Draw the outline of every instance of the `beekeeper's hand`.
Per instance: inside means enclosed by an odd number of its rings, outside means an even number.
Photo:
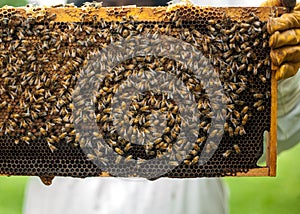
[[[277,18],[269,18],[268,23],[268,31],[271,35],[269,43],[271,48],[271,52],[270,54],[272,62],[273,67],[277,68],[276,75],[276,79],[278,80],[290,77],[296,74],[300,66],[300,4],[296,4],[296,1],[286,0],[270,0],[265,2],[260,6],[283,6],[287,7],[290,12],[283,15]]]

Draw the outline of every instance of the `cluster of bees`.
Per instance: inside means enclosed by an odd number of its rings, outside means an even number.
[[[96,17],[88,22],[84,21],[90,15],[84,11],[81,15],[82,22],[55,22],[56,14],[50,14],[43,8],[33,8],[22,14],[17,9],[3,10],[0,20],[0,136],[8,135],[14,138],[14,142],[31,144],[40,139],[45,139],[50,149],[54,152],[64,143],[88,149],[87,158],[105,165],[111,161],[117,164],[127,163],[136,160],[141,163],[145,160],[162,157],[169,152],[169,164],[173,166],[198,164],[202,154],[208,154],[215,149],[224,158],[243,153],[240,143],[235,141],[224,149],[218,149],[217,138],[233,139],[237,136],[241,139],[248,134],[248,127],[254,115],[263,114],[268,115],[270,103],[270,58],[263,51],[267,49],[268,36],[266,32],[266,23],[261,21],[254,13],[242,21],[233,20],[225,14],[219,19],[198,16],[196,20],[185,19],[189,5],[173,11],[166,12],[162,22],[137,22],[133,16],[124,16],[118,21],[109,21]],[[205,62],[194,70],[201,70],[202,79],[198,79],[189,66],[196,66],[193,61],[186,68],[182,63],[168,57],[151,55],[135,56],[116,65],[101,81],[94,98],[90,101],[85,98],[90,92],[80,94],[75,87],[86,65],[93,55],[98,54],[111,44],[116,44],[120,41],[127,41],[141,34],[150,35],[155,39],[161,35],[170,36],[193,46],[195,50],[202,54]],[[144,84],[132,84],[132,92],[122,94],[128,101],[112,105],[114,97],[131,75],[140,74],[150,78],[157,73],[165,73],[172,74],[179,81],[184,83],[194,100],[193,108],[197,108],[197,116],[195,120],[182,117],[179,105],[169,94],[161,91],[148,89]],[[194,130],[193,134],[194,141],[179,136],[184,131],[185,123]],[[75,125],[83,123],[88,124],[97,123],[97,131]],[[92,70],[88,70],[86,82],[98,77]],[[215,86],[219,80],[222,85],[221,90],[210,91],[209,87]],[[214,78],[206,79],[205,74],[211,72],[218,75]],[[107,146],[118,155],[111,157],[107,151]],[[182,59],[189,59],[189,53],[180,52]],[[114,56],[107,54],[108,61],[119,56],[117,52]],[[219,101],[214,103],[210,98],[211,92]],[[81,135],[76,128],[85,129],[85,134]],[[96,67],[100,68],[103,61],[96,61]],[[152,114],[159,111],[160,117]],[[179,88],[170,87],[174,92]],[[139,94],[133,93],[140,90]]]

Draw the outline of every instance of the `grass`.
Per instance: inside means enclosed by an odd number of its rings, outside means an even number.
[[[278,168],[277,177],[273,178],[266,177],[258,178],[227,178],[225,179],[229,186],[231,194],[230,203],[231,214],[251,214],[266,214],[270,213],[275,214],[280,214],[284,213],[291,214],[296,214],[300,213],[300,169],[298,168],[300,164],[300,144],[292,149],[281,154],[278,159]],[[0,214],[21,214],[22,210],[25,186],[28,178],[26,177],[0,177]]]
[[[300,164],[300,143],[297,146],[279,155],[278,159],[277,176],[274,178],[269,177],[253,178],[226,178],[226,182],[228,183],[230,190],[230,206],[231,214],[237,214],[241,213],[246,214],[266,214],[270,213],[275,214],[280,214],[284,213],[291,214],[296,214],[300,213],[300,169],[298,168]]]
[[[17,7],[26,5],[28,1],[26,0],[1,0],[0,5],[0,7],[2,7],[6,5],[10,6],[14,6]]]

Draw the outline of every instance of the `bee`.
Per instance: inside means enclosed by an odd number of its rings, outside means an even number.
[[[210,123],[206,125],[203,129],[204,132],[206,132],[210,129],[211,125],[211,123]]]
[[[216,128],[215,130],[214,130],[210,133],[210,137],[212,137],[216,136],[216,135],[218,131]]]
[[[137,28],[136,26],[136,30],[139,32],[142,32],[144,27],[144,25],[142,22],[141,24],[138,24]]]
[[[242,71],[246,68],[246,64],[243,64],[240,66],[239,67],[237,70],[238,71]]]
[[[79,133],[78,132],[75,136],[75,142],[79,142],[80,138],[81,137]],[[81,139],[83,139],[82,137]]]
[[[263,104],[263,100],[258,100],[260,101],[255,102],[253,106],[254,107],[256,108],[257,107],[261,106]]]
[[[265,79],[267,78],[262,75],[259,75],[260,80],[264,83],[266,83],[267,80]]]
[[[131,155],[127,156],[124,160],[126,162],[127,162],[131,161],[133,156]]]
[[[87,154],[87,159],[91,161],[98,159],[96,158],[98,157],[92,154]]]
[[[246,103],[244,101],[238,100],[233,101],[238,105],[244,105]]]
[[[260,93],[257,93],[252,96],[255,98],[260,99],[264,97],[264,95]]]
[[[241,136],[246,134],[246,132],[243,126],[240,126],[239,135],[241,135]]]
[[[30,137],[26,136],[22,136],[24,137],[20,137],[22,138],[20,139],[28,144],[30,144],[30,139],[31,141]]]
[[[247,71],[250,72],[252,71],[254,67],[253,66],[252,64],[249,64],[247,68]]]
[[[123,155],[125,153],[119,148],[117,147],[114,149],[119,155]]]
[[[48,135],[47,134],[47,131],[42,127],[40,127],[40,133],[44,136]]]
[[[67,132],[64,132],[60,134],[58,138],[60,139],[64,139],[67,135]]]
[[[206,145],[205,149],[206,153],[209,153],[213,150],[217,149],[217,145],[213,142],[211,141]]]
[[[199,159],[199,156],[195,156],[190,163],[190,165],[192,165],[198,163]]]
[[[237,119],[238,118],[239,119],[240,118],[240,114],[237,110],[233,110],[233,112]]]
[[[53,135],[51,135],[51,140],[52,138],[53,142],[57,142],[58,143],[59,142],[59,138]]]
[[[54,145],[49,142],[48,141],[48,146],[52,153],[54,153],[57,149]]]
[[[34,119],[32,120],[38,119],[38,114],[36,112],[32,111],[30,111],[31,118]]]
[[[10,115],[11,118],[16,119],[20,118],[20,115],[16,113],[14,113]]]
[[[261,22],[259,21],[255,21],[254,20],[253,25],[258,28],[259,27],[261,26]]]
[[[4,108],[7,104],[6,100],[5,102],[4,100],[0,105],[0,109]]]
[[[62,124],[62,118],[58,117],[57,118],[53,118],[52,121],[56,124]]]
[[[248,114],[245,114],[242,119],[242,125],[245,125],[247,123],[249,116]]]
[[[166,135],[164,135],[163,139],[164,137],[164,139],[167,143],[171,143],[173,141]]]
[[[52,14],[50,14],[47,18],[48,20],[53,21],[55,18],[56,20],[57,15],[54,13]]]
[[[185,165],[190,165],[191,161],[187,159],[186,159],[183,161]]]
[[[233,128],[231,127],[229,127],[228,130],[229,135],[231,138],[234,134]]]
[[[14,142],[15,144],[19,144],[20,139],[19,141],[19,139],[15,139]]]
[[[180,164],[176,161],[169,161],[169,165],[172,166],[176,167],[177,166]]]
[[[232,56],[228,57],[225,61],[227,63],[232,63],[234,59],[234,56]]]
[[[233,145],[235,151],[237,154],[241,152],[241,151],[238,145],[236,144]]]
[[[224,130],[227,131],[229,130],[229,124],[226,122],[224,125]]]
[[[240,129],[241,129],[240,126],[238,126],[235,128],[234,135],[239,135]]]
[[[36,139],[35,135],[31,132],[28,132],[28,138],[29,136],[31,140],[36,140]]]
[[[98,159],[103,163],[101,164],[107,165],[107,162],[110,161],[106,158],[101,157],[101,158]]]
[[[175,23],[175,26],[178,27],[182,25],[182,19],[180,18],[178,18]]]
[[[260,106],[258,107],[257,108],[258,111],[262,111],[266,108],[264,106]]]
[[[121,164],[120,163],[123,157],[121,156],[117,156],[115,160],[116,165],[117,164]]]
[[[226,158],[230,155],[232,151],[231,150],[227,150],[221,155]]]
[[[216,23],[214,19],[210,19],[209,21],[208,19],[208,24],[211,25],[215,25]]]
[[[125,147],[124,148],[125,153],[126,152],[130,150],[131,148],[131,143],[127,143]]]
[[[198,151],[197,151],[194,149],[190,151],[190,154],[194,156],[198,154]]]
[[[198,144],[194,144],[193,147],[196,151],[200,151],[200,148]],[[180,149],[178,147],[178,149],[176,151]]]
[[[203,43],[202,41],[202,47],[204,52],[208,52],[209,50],[208,44],[205,40]]]
[[[256,75],[257,75],[258,71],[257,66],[254,66],[253,69],[253,74]]]
[[[232,104],[227,104],[227,109],[230,113],[231,112],[234,110],[234,105]]]
[[[257,39],[253,42],[253,46],[255,46],[255,47],[259,45],[260,41],[261,40]]]
[[[228,51],[223,54],[223,57],[226,59],[231,55],[233,51],[231,50]]]

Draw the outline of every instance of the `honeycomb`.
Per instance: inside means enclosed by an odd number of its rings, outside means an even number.
[[[102,7],[96,3],[79,8],[69,5],[48,7],[0,8],[0,174],[37,176],[48,178],[55,176],[87,177],[93,176],[144,177],[150,179],[162,177],[217,177],[246,173],[252,169],[259,169],[257,162],[263,152],[263,134],[271,128],[271,99],[275,96],[272,83],[266,22],[267,18],[275,14],[272,8],[225,8],[203,7],[186,4],[164,7]]]

